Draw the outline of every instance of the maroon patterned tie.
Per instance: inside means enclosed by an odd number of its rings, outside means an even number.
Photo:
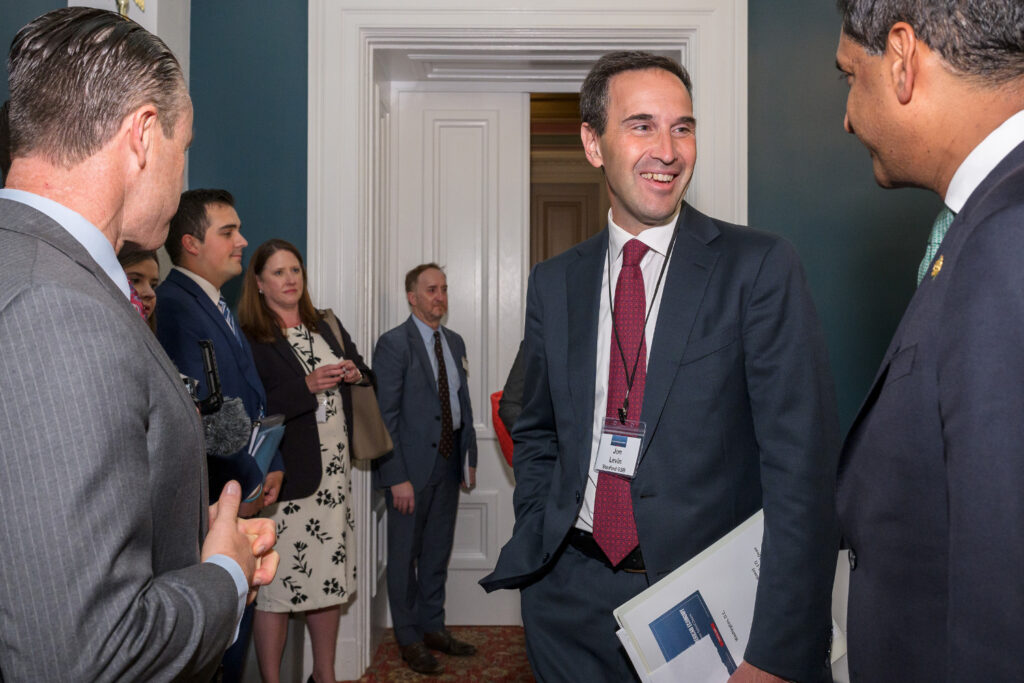
[[[606,417],[617,421],[627,390],[627,372],[632,373],[636,361],[635,375],[629,395],[627,419],[637,421],[641,413],[646,375],[646,348],[645,335],[646,299],[642,272],[639,263],[650,247],[632,238],[624,245],[621,269],[617,280],[614,302],[613,330],[610,342],[610,361]],[[630,490],[630,479],[600,471],[597,484],[593,525],[593,535],[613,566],[618,565],[639,543],[633,512]]]
[[[129,282],[130,294],[130,300],[132,304],[136,309],[142,318],[146,320],[144,305],[137,291],[133,285]]]

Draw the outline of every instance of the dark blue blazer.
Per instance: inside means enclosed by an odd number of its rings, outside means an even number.
[[[208,394],[198,340],[212,339],[220,379],[224,396],[241,398],[250,419],[257,419],[265,409],[266,397],[248,342],[240,331],[241,345],[210,298],[193,280],[176,270],[171,270],[166,279],[156,290],[159,309],[157,337],[181,373],[199,380],[199,396],[204,397]],[[242,484],[243,496],[254,490],[264,478],[254,459],[243,449],[230,457],[209,457],[211,498],[216,500],[225,482],[235,478]],[[270,470],[283,470],[283,462],[279,453],[272,462]]]
[[[663,577],[763,507],[766,517],[753,629],[744,659],[787,680],[814,681],[826,678],[831,593],[838,546],[833,495],[839,440],[834,392],[821,330],[797,255],[789,244],[777,236],[714,220],[685,204],[679,216],[678,235],[667,273],[648,365],[641,420],[646,423],[646,436],[631,489],[640,545],[651,583]],[[486,589],[520,587],[544,575],[574,525],[583,500],[591,454],[599,300],[608,244],[607,230],[534,268],[530,278],[525,329],[526,364],[523,409],[513,429],[516,521],[512,539],[503,547],[494,573],[481,582]]]
[[[394,451],[374,461],[374,483],[380,489],[409,480],[417,492],[427,483],[436,461],[441,428],[441,408],[437,385],[423,339],[411,315],[406,322],[382,335],[375,346],[373,368],[376,377],[378,400],[382,415],[394,443]],[[465,364],[466,355],[464,342],[458,334],[442,326],[442,330],[456,363],[461,385],[458,393],[462,422],[458,452],[463,473],[467,464],[477,467],[477,446]]]
[[[953,222],[932,267],[911,299],[843,449],[839,475],[838,506],[844,537],[852,552],[848,617],[850,680],[875,682],[1006,681],[1021,679],[1017,639],[1024,630],[1024,144],[1012,151],[976,189]]]

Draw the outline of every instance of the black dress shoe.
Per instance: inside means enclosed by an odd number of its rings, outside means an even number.
[[[477,649],[473,644],[458,640],[446,629],[442,629],[437,632],[424,634],[424,644],[429,648],[453,656],[471,656],[476,654]]]
[[[412,670],[418,673],[428,675],[437,675],[444,672],[444,668],[428,650],[422,641],[400,647],[402,659],[409,665]]]

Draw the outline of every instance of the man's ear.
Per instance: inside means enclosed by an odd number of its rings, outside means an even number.
[[[407,301],[410,306],[413,306],[415,301],[415,293],[413,292],[408,292],[406,293],[407,299]]]
[[[203,243],[192,234],[186,234],[181,237],[182,242],[182,246],[185,251],[193,256],[197,256],[199,253],[199,245]]]
[[[905,105],[909,103],[912,97],[915,82],[920,66],[920,53],[918,40],[913,28],[905,22],[898,22],[890,29],[887,39],[887,55],[890,60],[890,68],[893,87],[900,103]]]
[[[603,160],[601,156],[600,145],[600,137],[592,127],[587,123],[582,123],[580,133],[587,160],[596,168],[603,167]]]
[[[152,151],[156,129],[159,124],[156,108],[151,103],[140,107],[128,115],[128,138],[129,148],[139,168],[145,168],[148,158]]]

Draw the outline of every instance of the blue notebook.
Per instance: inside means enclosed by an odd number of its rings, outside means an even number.
[[[278,449],[285,430],[284,415],[280,414],[274,414],[253,422],[253,429],[249,444],[249,453],[256,461],[265,477],[268,472],[269,467]]]

